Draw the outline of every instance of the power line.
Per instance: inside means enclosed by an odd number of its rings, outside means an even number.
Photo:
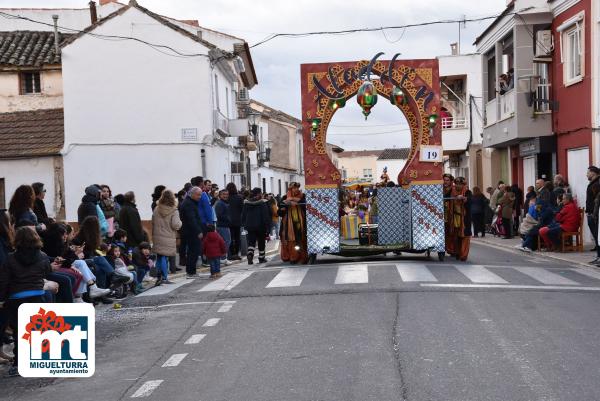
[[[395,26],[391,26],[372,28],[361,28],[332,31],[319,31],[299,33],[277,33],[273,34],[249,47],[252,48],[259,46],[279,37],[296,38],[321,35],[340,35],[364,32],[369,32],[382,31],[388,29],[402,29],[443,24],[453,24],[458,22],[462,23],[471,22],[478,22],[497,18],[501,16],[513,15],[516,13],[501,13],[489,16],[474,18],[465,18],[457,20],[441,20],[418,23]]]
[[[406,132],[412,130],[409,128],[405,129],[403,129],[391,131],[379,132],[374,132],[352,133],[348,134],[340,133],[327,133],[327,135],[334,136],[358,136],[375,135],[379,135],[394,134],[402,132]]]
[[[406,124],[404,123],[394,123],[392,124],[376,124],[370,125],[372,124],[364,125],[334,125],[332,124],[328,126],[330,127],[343,128],[358,128],[379,127],[389,127],[402,126],[406,126]]]
[[[56,25],[59,30],[71,33],[88,35],[98,39],[112,41],[120,41],[129,40],[141,43],[148,46],[157,51],[168,56],[181,58],[202,57],[210,58],[209,54],[198,53],[186,54],[188,53],[183,53],[167,45],[157,44],[153,43],[134,37],[114,35],[109,35],[99,34],[87,31],[70,28]],[[54,24],[36,20],[24,16],[11,14],[1,11],[0,12],[0,16],[9,19],[21,19],[30,22],[43,25],[54,28]],[[215,63],[224,58],[232,58],[234,54],[228,54],[225,56],[221,56],[212,61]],[[168,50],[174,54],[169,54],[163,50]]]

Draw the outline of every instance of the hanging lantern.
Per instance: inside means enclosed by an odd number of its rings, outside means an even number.
[[[408,100],[404,91],[400,87],[396,86],[394,86],[390,99],[391,103],[396,106],[404,105],[407,104]]]
[[[371,108],[377,103],[377,92],[372,82],[366,80],[361,86],[358,91],[357,96],[357,101],[363,110],[363,115],[365,115],[366,120],[370,112]]]
[[[436,126],[438,118],[438,115],[436,114],[431,114],[429,117],[429,124],[430,128],[434,128]]]
[[[329,106],[332,110],[336,110],[344,107],[346,103],[346,99],[344,98],[337,98],[339,99],[334,99],[330,100],[329,105]]]

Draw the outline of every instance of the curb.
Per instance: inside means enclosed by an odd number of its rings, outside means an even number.
[[[547,259],[551,259],[569,263],[576,264],[590,268],[599,269],[600,271],[600,268],[597,267],[584,262],[574,261],[566,257],[562,257],[541,252],[525,253],[513,248],[508,248],[504,246],[499,245],[491,241],[484,239],[479,238],[477,241],[473,241],[472,243],[480,244],[491,247],[496,249],[505,251],[510,253],[522,255],[528,255]]]

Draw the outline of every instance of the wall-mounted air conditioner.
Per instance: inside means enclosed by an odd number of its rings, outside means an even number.
[[[541,30],[536,33],[536,45],[535,49],[536,49],[535,53],[536,57],[550,56],[553,49],[553,41],[552,34],[551,30]]]

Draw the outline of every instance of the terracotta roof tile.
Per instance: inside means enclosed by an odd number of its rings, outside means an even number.
[[[388,148],[383,151],[378,158],[378,160],[403,160],[408,159],[410,152],[410,148]]]
[[[56,155],[60,153],[64,143],[64,118],[63,109],[46,109],[41,110],[7,113],[0,113],[0,159],[5,158],[12,158]]]
[[[61,64],[61,59],[60,54],[56,55],[54,43],[54,32],[48,31],[13,31],[9,32],[0,32],[0,65],[8,65],[22,67],[41,67],[46,64]],[[72,35],[59,33],[59,39],[61,42]]]

